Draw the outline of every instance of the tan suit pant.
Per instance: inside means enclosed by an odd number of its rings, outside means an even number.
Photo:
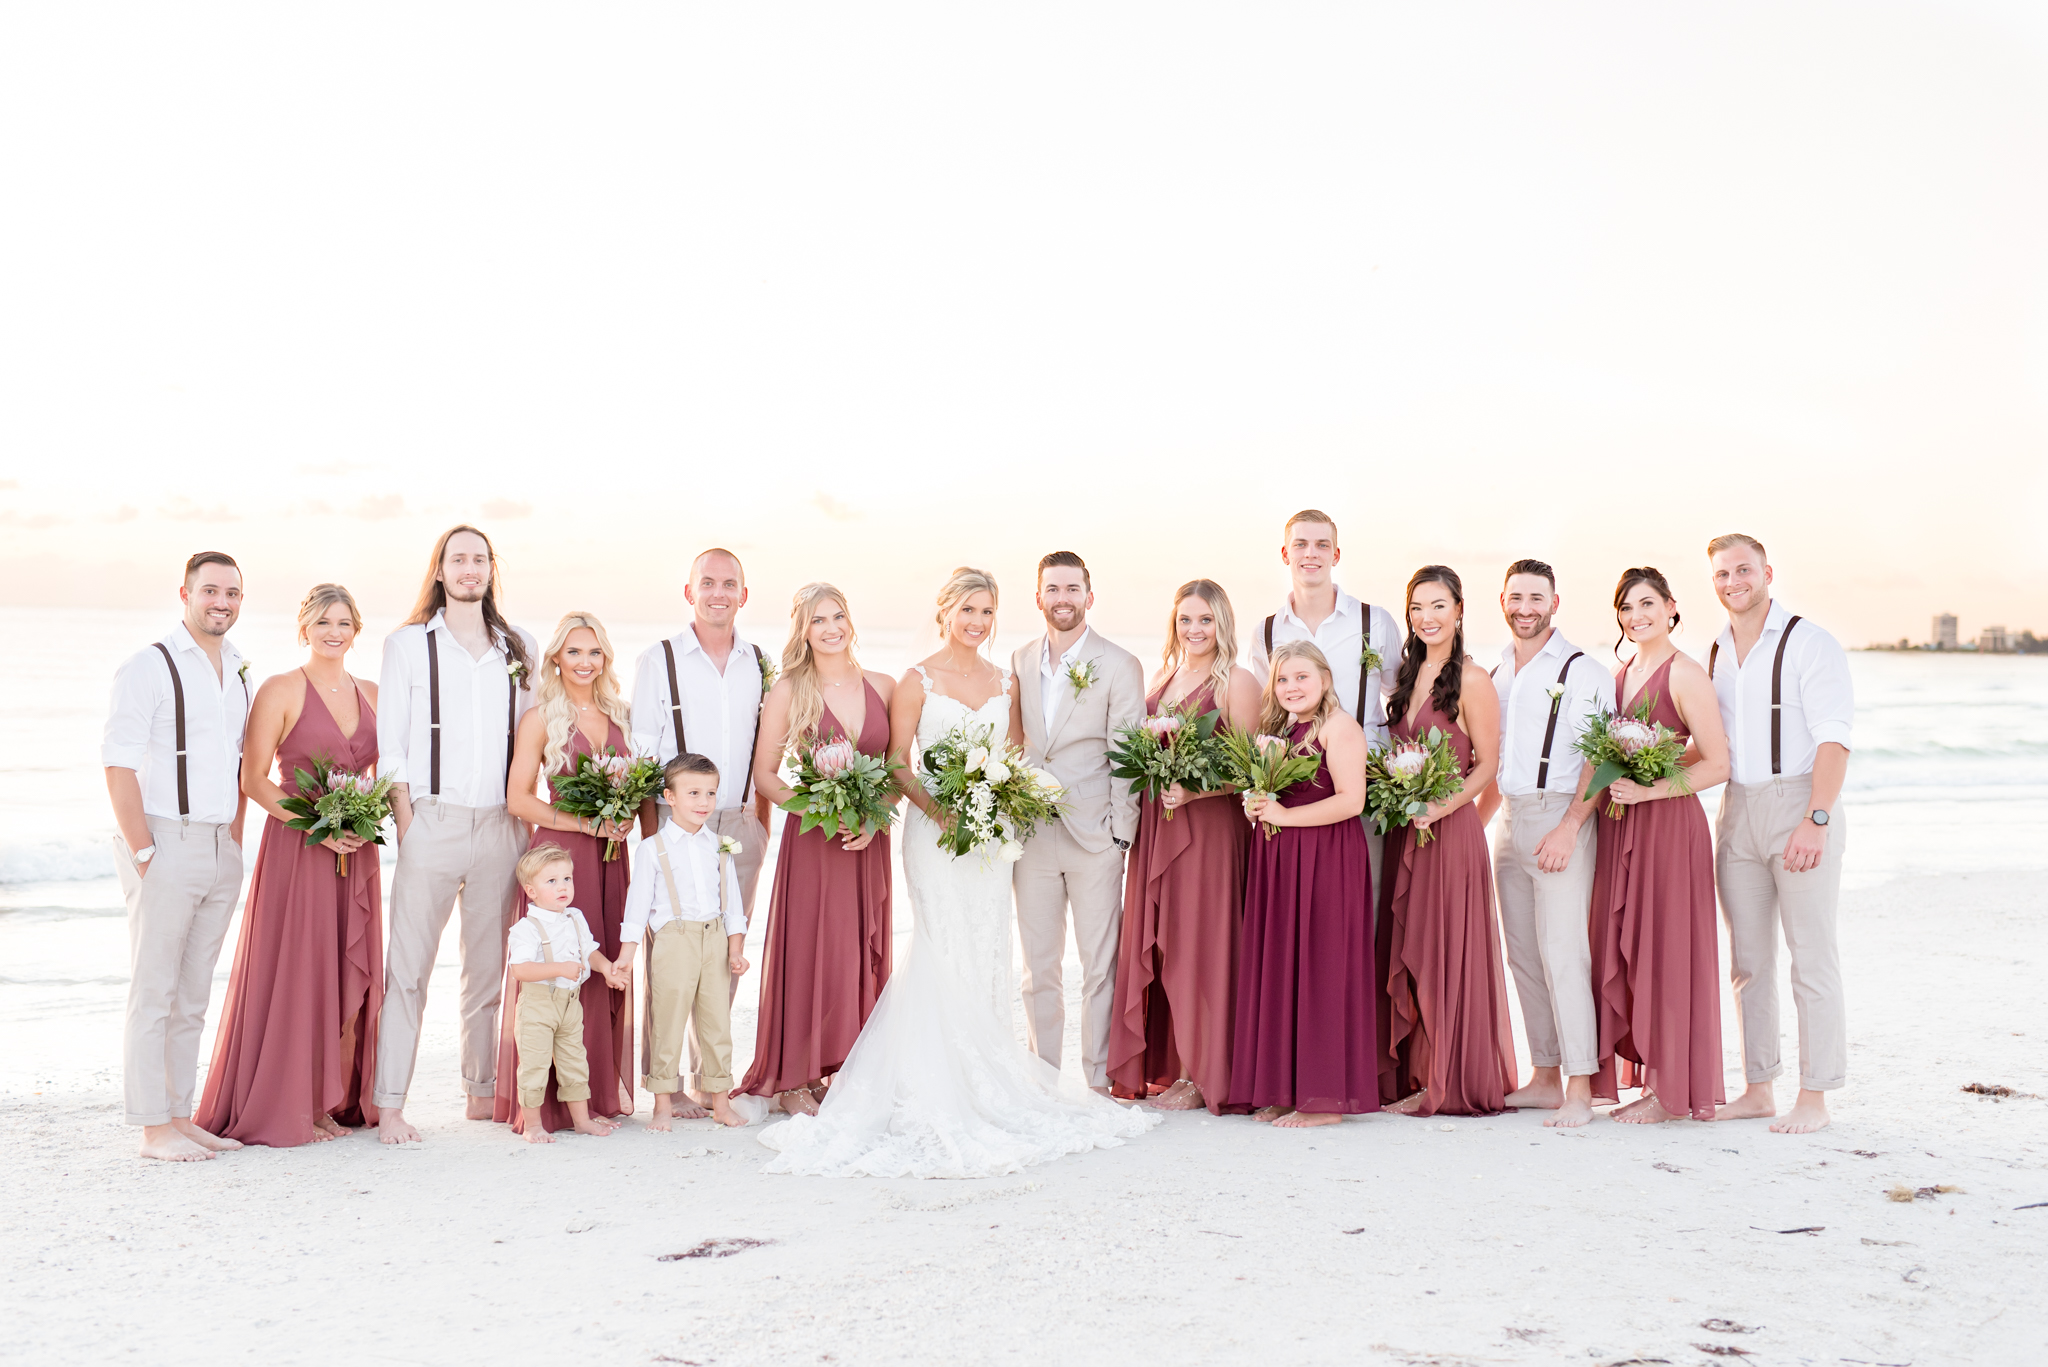
[[[1791,957],[1790,976],[1797,1011],[1801,1089],[1823,1091],[1841,1087],[1846,1080],[1846,1009],[1837,942],[1837,910],[1846,833],[1840,807],[1833,810],[1821,865],[1804,873],[1787,873],[1781,856],[1794,827],[1812,810],[1810,774],[1747,785],[1727,784],[1717,825],[1716,874],[1721,908],[1729,930],[1732,982],[1741,1034],[1746,1082],[1754,1085],[1775,1079],[1783,1070],[1777,984],[1777,945],[1780,928]]]
[[[243,879],[242,853],[226,825],[181,822],[175,818],[146,818],[156,850],[145,875],[137,873],[123,837],[114,835],[117,869],[125,898],[131,955],[123,1050],[124,1111],[127,1124],[154,1125],[192,1116],[196,1089],[196,1067],[214,973]]]
[[[655,933],[647,961],[650,997],[648,1069],[642,1084],[652,1094],[673,1094],[687,1085],[692,1091],[722,1093],[732,1090],[731,1000],[727,934],[722,921],[670,921]],[[679,1075],[687,1038],[693,1047],[691,1071],[687,1081]]]
[[[1108,1086],[1106,1065],[1123,897],[1124,852],[1113,846],[1099,854],[1084,851],[1060,822],[1029,839],[1012,875],[1017,919],[1024,960],[1022,991],[1029,1047],[1054,1068],[1060,1065],[1064,1027],[1063,957],[1069,908],[1083,973],[1081,994],[1083,1073],[1088,1086]]]
[[[1532,1061],[1537,1068],[1559,1067],[1566,1077],[1590,1076],[1597,1071],[1598,1027],[1593,996],[1589,917],[1595,862],[1595,823],[1589,820],[1580,826],[1568,868],[1552,874],[1540,870],[1536,860],[1537,845],[1556,828],[1573,800],[1568,793],[1554,792],[1505,797],[1505,823],[1495,843],[1495,865],[1502,933],[1521,1004]]]
[[[503,807],[468,808],[428,798],[414,804],[414,818],[399,846],[391,885],[386,987],[380,1020],[373,1100],[381,1108],[403,1108],[413,1075],[429,981],[452,910],[460,901],[460,1057],[464,1090],[471,1097],[489,1097],[495,1093],[498,1012],[503,990],[506,934],[522,910],[513,868],[529,843],[527,828]]]
[[[721,836],[729,836],[741,842],[741,850],[732,860],[740,883],[742,904],[749,923],[768,841],[767,829],[756,819],[750,798],[747,806],[717,810],[707,824]],[[697,1032],[685,1036],[690,1075],[700,1075],[704,1069]],[[729,1040],[730,1005],[737,993],[739,978],[721,966],[727,985],[727,1022],[725,1028]],[[665,824],[671,819],[668,804],[658,803],[659,821]],[[729,1057],[724,1072],[730,1073]]]
[[[549,1069],[554,1069],[558,1100],[565,1103],[589,1100],[591,1094],[587,1053],[583,1039],[584,1021],[579,988],[558,988],[544,981],[523,982],[516,1007],[515,1030],[518,1062],[516,1082],[520,1107],[537,1108],[543,1104]]]

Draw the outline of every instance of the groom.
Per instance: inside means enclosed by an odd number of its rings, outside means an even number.
[[[1144,674],[1137,658],[1087,628],[1086,613],[1094,605],[1089,572],[1078,554],[1060,550],[1039,561],[1036,601],[1047,623],[1047,635],[1015,652],[1013,663],[1028,762],[1049,770],[1065,788],[1065,815],[1029,840],[1014,872],[1015,904],[1025,963],[1022,990],[1030,1048],[1056,1069],[1060,1064],[1064,1024],[1063,963],[1067,914],[1071,910],[1082,969],[1082,1042],[1085,1082],[1096,1093],[1108,1096],[1107,1051],[1122,903],[1123,859],[1138,826],[1138,805],[1126,785],[1111,781],[1107,751],[1116,730],[1139,723],[1145,715]]]

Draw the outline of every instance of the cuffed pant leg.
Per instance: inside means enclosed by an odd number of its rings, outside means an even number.
[[[730,996],[722,989],[727,973],[727,940],[723,922],[685,922],[686,936],[682,939],[686,955],[695,959],[695,994],[691,1012],[694,1044],[700,1063],[691,1080],[699,1094],[728,1093],[733,1088]]]
[[[519,1103],[524,1109],[542,1105],[549,1069],[554,1062],[560,1013],[559,1004],[543,989],[530,991],[523,984],[516,1007],[515,1035],[518,1061],[516,1084]]]
[[[564,996],[559,1020],[552,1043],[552,1060],[555,1072],[558,1099],[564,1103],[589,1101],[591,1095],[590,1076],[584,1035],[584,1015],[578,989],[555,989]]]
[[[646,966],[650,1002],[648,1022],[648,1071],[642,1083],[652,1095],[672,1094],[682,1088],[681,1065],[685,1049],[684,1038],[693,1004],[697,1001],[699,958],[685,939],[682,922],[672,920],[653,935]]]

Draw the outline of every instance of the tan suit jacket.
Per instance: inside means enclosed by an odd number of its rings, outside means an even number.
[[[1095,665],[1096,681],[1078,694],[1063,675],[1055,684],[1052,716],[1044,714],[1041,664],[1047,641],[1042,635],[1013,655],[1028,761],[1049,770],[1066,788],[1064,826],[1081,850],[1097,854],[1112,848],[1112,837],[1128,843],[1135,837],[1139,807],[1127,784],[1112,781],[1107,751],[1116,730],[1142,722],[1146,704],[1143,669],[1136,657],[1090,629],[1077,660]]]

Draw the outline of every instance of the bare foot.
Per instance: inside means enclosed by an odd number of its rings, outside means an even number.
[[[1798,1094],[1792,1109],[1784,1118],[1770,1125],[1771,1132],[1785,1134],[1802,1134],[1815,1132],[1828,1126],[1830,1122],[1823,1092],[1802,1089]]]
[[[1281,1117],[1289,1113],[1291,1108],[1285,1106],[1275,1105],[1262,1108],[1252,1113],[1251,1119],[1259,1123],[1274,1123]]]
[[[1664,1108],[1654,1095],[1646,1093],[1636,1101],[1610,1112],[1610,1118],[1621,1123],[1636,1124],[1653,1124],[1681,1118]]]
[[[488,1121],[493,1120],[494,1098],[487,1096],[482,1097],[471,1095],[466,1098],[465,1119],[476,1121]]]
[[[181,1136],[202,1147],[216,1153],[233,1151],[244,1147],[241,1141],[213,1134],[201,1128],[188,1118],[174,1117],[170,1124]]]
[[[721,1125],[732,1127],[743,1127],[747,1122],[732,1109],[727,1093],[710,1093],[708,1097],[710,1104],[710,1116]]]
[[[1343,1119],[1339,1113],[1322,1113],[1295,1111],[1278,1119],[1274,1123],[1276,1128],[1312,1128],[1337,1124]]]
[[[670,1100],[671,1114],[676,1120],[697,1120],[706,1118],[711,1114],[684,1091],[673,1094]]]
[[[1418,1092],[1382,1108],[1385,1112],[1412,1116],[1417,1114],[1426,1099],[1426,1092]]]
[[[215,1153],[181,1134],[173,1123],[143,1127],[143,1141],[139,1150],[140,1156],[161,1161],[182,1162],[208,1161],[215,1157]]]
[[[378,1129],[380,1143],[391,1145],[422,1142],[422,1136],[417,1129],[404,1119],[401,1108],[380,1109]]]
[[[1508,1108],[1557,1109],[1565,1102],[1565,1089],[1560,1076],[1561,1070],[1556,1067],[1535,1067],[1529,1082],[1522,1087],[1507,1094],[1505,1104]]]
[[[1594,1114],[1589,1098],[1574,1097],[1565,1098],[1556,1109],[1556,1113],[1542,1122],[1545,1127],[1572,1128],[1585,1125],[1592,1119]]]
[[[1734,1120],[1772,1117],[1776,1115],[1774,1084],[1770,1082],[1748,1084],[1742,1095],[1733,1102],[1716,1109],[1715,1120]]]
[[[646,1128],[655,1132],[670,1132],[672,1128],[672,1094],[655,1093],[652,1110]]]
[[[351,1128],[341,1125],[331,1114],[317,1117],[315,1121],[316,1128],[325,1132],[328,1138],[343,1138],[352,1132]]]
[[[526,1124],[523,1135],[525,1142],[532,1144],[552,1144],[556,1142],[553,1135],[545,1131],[536,1118]]]
[[[606,1119],[586,1116],[572,1120],[572,1127],[575,1133],[596,1137],[604,1137],[612,1134],[616,1126]]]
[[[1204,1108],[1205,1100],[1200,1090],[1192,1080],[1183,1078],[1150,1100],[1148,1104],[1157,1109],[1169,1111],[1184,1111]]]
[[[807,1089],[793,1089],[779,1094],[778,1099],[782,1109],[789,1115],[817,1115],[819,1111],[818,1103]]]

